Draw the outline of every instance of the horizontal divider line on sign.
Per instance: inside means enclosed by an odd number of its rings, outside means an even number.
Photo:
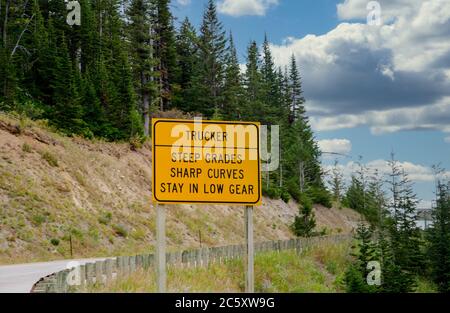
[[[159,145],[155,144],[154,146],[156,147],[175,148],[189,148],[208,149],[216,149],[220,148],[227,149],[232,149],[251,150],[257,150],[260,148],[254,147],[238,147],[218,146],[192,146],[172,145]]]

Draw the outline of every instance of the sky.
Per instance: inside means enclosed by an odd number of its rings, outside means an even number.
[[[307,111],[321,149],[326,152],[337,152],[348,156],[338,158],[341,169],[349,177],[360,155],[367,167],[387,170],[386,161],[393,152],[415,184],[415,190],[425,208],[434,198],[434,175],[431,166],[438,164],[449,170],[445,174],[450,177],[450,0],[382,0],[376,1],[356,0],[217,0],[219,17],[227,31],[233,32],[241,64],[245,64],[246,49],[252,39],[261,44],[266,32],[277,66],[285,67],[293,54],[296,58],[301,72]],[[196,27],[200,25],[204,8],[207,0],[171,0],[175,17],[177,27],[187,15]],[[329,169],[336,157],[325,153],[322,158],[325,169]]]

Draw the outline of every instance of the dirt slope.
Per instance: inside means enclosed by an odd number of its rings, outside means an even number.
[[[151,152],[148,145],[137,151],[132,151],[127,143],[115,144],[61,136],[38,124],[0,115],[0,264],[65,258],[70,256],[70,234],[72,238],[74,257],[98,257],[125,254],[133,254],[151,250],[154,239],[154,224],[155,212],[150,200]],[[179,249],[183,247],[198,247],[200,243],[208,245],[222,245],[243,242],[243,209],[239,207],[176,205],[167,208],[167,232],[169,249]],[[264,205],[255,210],[255,235],[257,240],[287,239],[292,236],[289,227],[297,211],[297,204],[293,202],[287,204],[280,200],[264,199]],[[349,209],[337,210],[316,206],[316,214],[319,230],[325,227],[331,232],[350,232],[361,217]]]

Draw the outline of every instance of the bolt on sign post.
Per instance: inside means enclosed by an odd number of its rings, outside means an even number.
[[[152,143],[153,163],[152,188],[153,200],[157,205],[157,254],[158,290],[164,293],[166,284],[165,263],[164,205],[184,203],[189,204],[218,204],[241,205],[246,207],[245,215],[246,225],[247,259],[246,292],[254,292],[253,263],[253,207],[261,204],[262,198],[260,155],[260,123],[240,122],[206,121],[200,119],[190,120],[152,119],[152,125],[153,139]]]

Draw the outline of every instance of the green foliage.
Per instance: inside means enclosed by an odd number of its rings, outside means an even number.
[[[301,196],[302,194],[300,190],[298,185],[295,180],[290,179],[286,184],[287,189],[288,193],[292,196],[293,200],[294,198],[297,202],[301,202]]]
[[[315,235],[314,230],[316,226],[315,215],[313,209],[312,202],[306,194],[302,194],[300,198],[301,205],[299,209],[299,215],[295,217],[294,222],[292,226],[292,229],[295,235],[299,237],[310,237]]]
[[[284,188],[282,188],[281,191],[280,196],[282,200],[286,203],[290,203],[289,202],[291,198],[291,196],[288,191]]]
[[[124,225],[118,224],[114,224],[112,227],[114,231],[117,236],[124,237],[124,238],[128,237],[128,231]]]
[[[32,148],[29,144],[25,143],[22,146],[22,151],[26,153],[30,153],[32,152]]]
[[[36,214],[31,217],[31,218],[32,223],[36,226],[39,226],[43,224],[46,220],[46,216],[40,214]]]
[[[417,216],[416,212],[418,200],[413,191],[412,184],[407,175],[400,167],[393,156],[389,164],[391,168],[390,179],[390,188],[392,191],[392,199],[390,204],[391,216],[387,221],[386,229],[388,233],[391,243],[392,257],[402,274],[403,280],[402,284],[405,291],[411,291],[415,289],[416,277],[417,274],[423,274],[424,265],[423,242],[421,232],[417,225]]]
[[[317,204],[321,204],[327,208],[331,208],[332,206],[331,196],[327,189],[322,187],[312,186],[307,190],[307,192],[312,201]]]
[[[313,202],[309,196],[305,193],[300,193],[299,199],[296,200],[302,205],[302,206],[305,210],[310,211],[313,209]]]
[[[279,188],[275,187],[271,187],[267,188],[264,183],[263,190],[263,195],[268,197],[272,199],[280,199],[281,195],[281,191]]]
[[[112,213],[110,212],[104,212],[98,219],[99,223],[104,225],[108,225],[111,222],[112,218]]]
[[[431,266],[431,275],[440,292],[448,293],[450,290],[450,188],[449,184],[438,182],[437,193],[438,199],[437,204],[433,211],[433,225],[426,235],[429,242],[428,253],[428,259]]]
[[[354,293],[373,293],[379,291],[379,287],[374,285],[374,286],[369,285],[366,280],[369,274],[369,270],[367,268],[368,263],[372,261],[380,261],[378,246],[372,241],[373,234],[373,230],[363,224],[359,224],[355,238],[357,243],[355,248],[354,257],[356,258],[355,262],[348,267],[345,276],[345,281],[347,288],[347,292]]]
[[[376,178],[367,185],[366,170],[362,166],[357,177],[353,176],[353,181],[347,196],[347,200],[351,204],[359,205],[358,200],[364,204],[357,207],[369,217],[370,210],[376,211],[377,216],[373,216],[372,225],[377,227],[376,242],[373,237],[372,230],[362,225],[358,229],[357,237],[358,243],[358,248],[355,255],[356,261],[353,267],[348,269],[347,276],[347,288],[353,292],[369,292],[402,293],[413,292],[417,287],[417,283],[425,273],[424,243],[421,232],[417,225],[417,218],[416,211],[417,201],[412,189],[412,185],[407,176],[393,156],[389,164],[391,170],[389,174],[389,189],[392,193],[390,204],[386,203],[385,197],[381,189],[380,179]],[[377,288],[371,288],[361,283],[362,278],[367,276],[366,264],[372,260],[380,262],[382,273],[382,285]],[[385,204],[390,209],[384,210]]]
[[[359,266],[352,264],[347,269],[345,273],[345,277],[344,279],[346,287],[346,292],[349,293],[366,293],[370,292],[370,289],[369,289],[365,278],[362,274]]]
[[[47,161],[50,166],[54,167],[58,167],[58,161],[56,157],[51,153],[48,151],[44,151],[46,152],[42,153],[42,158],[46,161]]]
[[[368,178],[367,168],[361,165],[357,173],[352,175],[350,186],[348,188],[343,201],[343,205],[351,208],[360,213],[373,225],[379,226],[387,204],[385,195],[383,189],[383,183],[382,178],[380,178],[377,171],[372,177]]]
[[[50,243],[54,246],[59,246],[60,242],[60,240],[56,238],[52,238],[50,241]]]

